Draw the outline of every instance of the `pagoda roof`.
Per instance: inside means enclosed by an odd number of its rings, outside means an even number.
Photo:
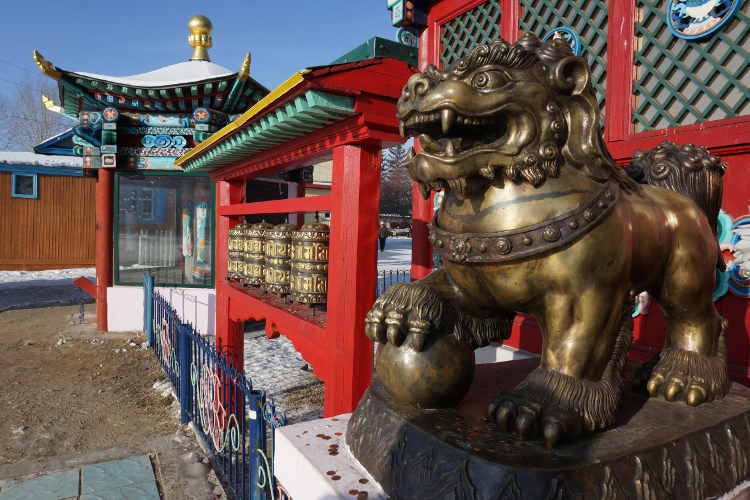
[[[65,114],[76,118],[81,111],[101,110],[107,107],[144,112],[179,112],[189,113],[198,107],[214,109],[231,115],[243,112],[269,93],[267,88],[249,76],[249,54],[245,59],[240,70],[235,72],[207,60],[191,60],[167,66],[144,73],[121,77],[66,70],[56,66],[35,51],[34,58],[44,74],[58,81],[60,101]]]
[[[235,77],[237,73],[210,61],[192,60],[166,66],[155,70],[135,75],[119,77],[82,72],[68,72],[72,76],[81,76],[89,79],[129,86],[143,88],[160,88],[180,86],[192,83],[197,83],[215,79],[223,79],[229,77]]]

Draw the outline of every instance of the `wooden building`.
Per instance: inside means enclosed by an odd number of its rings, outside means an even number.
[[[3,215],[0,220],[0,270],[30,270],[91,267],[95,264],[94,237],[95,179],[84,175],[81,158],[73,156],[47,156],[24,152],[0,152],[0,211]]]
[[[591,64],[592,82],[603,110],[605,142],[617,163],[627,166],[636,150],[652,149],[665,140],[703,145],[727,162],[721,223],[724,228],[721,244],[729,270],[717,275],[716,303],[718,311],[728,319],[728,362],[731,378],[750,383],[750,238],[750,55],[750,2],[735,0],[699,1],[673,0],[589,0],[387,0],[394,24],[404,28],[400,36],[419,39],[419,68],[432,64],[443,68],[455,62],[477,44],[500,38],[514,43],[522,32],[531,32],[542,38],[559,34]],[[414,241],[412,276],[419,279],[431,271],[432,264],[426,226],[433,213],[432,201],[424,201],[414,189],[413,203]],[[664,342],[664,320],[658,308],[652,308],[650,314],[637,318],[632,357],[646,360],[659,351]],[[518,315],[509,345],[538,353],[541,340],[534,320]]]

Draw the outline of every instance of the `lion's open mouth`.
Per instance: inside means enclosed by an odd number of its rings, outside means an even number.
[[[418,138],[423,149],[426,153],[441,157],[458,157],[478,147],[496,145],[502,141],[507,134],[507,123],[502,114],[498,114],[482,117],[464,115],[452,109],[446,108],[438,111],[428,112],[413,111],[401,121],[401,133],[405,136],[410,135]]]

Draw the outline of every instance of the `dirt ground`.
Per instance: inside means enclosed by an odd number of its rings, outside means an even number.
[[[18,480],[18,476],[32,476],[87,462],[93,462],[146,452],[152,456],[164,498],[214,498],[209,468],[190,431],[180,427],[172,397],[153,388],[154,383],[164,379],[162,369],[149,349],[140,347],[145,340],[141,332],[127,334],[95,332],[95,305],[85,305],[82,323],[79,306],[70,306],[15,310],[0,313],[0,452],[0,490],[4,480]]]
[[[0,433],[0,464],[17,462],[35,458],[130,444],[151,437],[175,432],[177,427],[169,412],[171,398],[162,396],[152,389],[152,385],[161,378],[161,369],[149,350],[139,348],[144,339],[133,334],[97,334],[93,324],[94,306],[89,304],[85,308],[84,323],[80,324],[80,306],[57,307],[8,311],[0,314],[0,393],[0,406],[3,410],[2,429]]]

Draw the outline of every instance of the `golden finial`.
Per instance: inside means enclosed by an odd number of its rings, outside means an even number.
[[[245,56],[240,70],[237,77],[241,81],[246,81],[250,75],[251,55],[249,51]]]
[[[44,58],[38,50],[33,50],[33,57],[41,72],[47,76],[56,80],[58,80],[62,77],[62,73],[49,61]]]
[[[193,54],[190,60],[197,60],[210,61],[207,48],[212,47],[212,39],[211,35],[212,29],[212,23],[205,15],[195,15],[189,20],[188,25],[190,33],[188,40],[190,46],[194,48]]]

